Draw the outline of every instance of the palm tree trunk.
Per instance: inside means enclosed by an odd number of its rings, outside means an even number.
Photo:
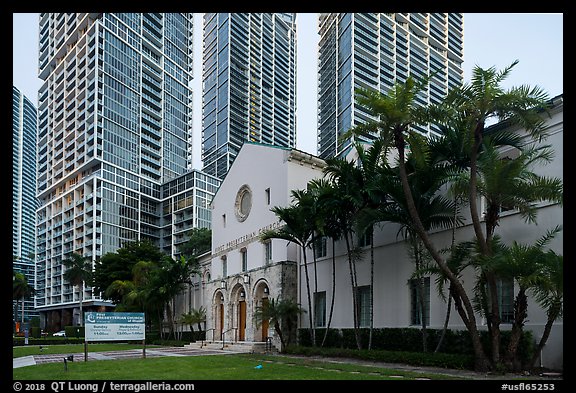
[[[434,353],[438,353],[440,349],[444,339],[447,330],[451,312],[451,306],[452,296],[450,295],[449,294],[448,299],[446,315],[445,319],[441,336],[434,351]]]
[[[427,352],[427,341],[426,318],[424,292],[425,286],[423,277],[419,277],[417,282],[418,288],[418,296],[419,300],[421,320],[421,327],[423,347],[423,353]],[[421,265],[420,260],[420,251],[417,240],[415,246],[415,254],[416,270],[418,271]]]
[[[284,349],[286,345],[285,340],[283,336],[282,331],[280,327],[280,325],[277,320],[274,325],[274,328],[280,339],[281,345],[280,352],[284,352]]]
[[[534,352],[534,354],[529,364],[530,367],[533,368],[536,362],[541,355],[541,353],[546,343],[551,332],[552,327],[554,322],[558,317],[560,313],[561,306],[558,304],[549,311],[547,321],[541,338]]]
[[[24,324],[25,314],[25,300],[23,296],[21,301],[22,305],[21,322],[21,326],[23,329]]]
[[[304,265],[306,282],[307,294],[307,298],[309,313],[308,311],[309,321],[309,326],[310,336],[312,340],[312,346],[316,346],[315,337],[315,332],[312,315],[313,314],[312,307],[310,287],[310,282],[307,262],[306,253],[306,248],[303,244],[302,249],[303,259]]]
[[[525,292],[525,288],[520,288],[520,289],[515,301],[515,306],[514,321],[512,326],[510,339],[506,354],[504,359],[508,370],[518,371],[517,352],[518,347],[523,331],[524,322],[527,316],[527,310],[528,306],[527,301],[527,297]]]
[[[332,294],[331,303],[328,321],[322,342],[321,347],[323,347],[326,341],[327,337],[331,324],[332,319],[335,300],[336,278],[335,279],[336,267],[335,262],[336,258],[335,253],[335,241],[332,237],[333,252],[332,259]]]
[[[348,231],[345,231],[344,236],[345,237],[348,256],[350,276],[352,293],[353,309],[353,321],[355,337],[358,350],[362,349],[359,331],[358,311],[357,306],[357,298],[355,268],[355,262],[351,254],[351,249],[350,240],[348,237]]]
[[[372,344],[374,321],[374,295],[373,297],[374,289],[374,244],[373,246],[374,241],[373,230],[370,234],[371,238],[371,247],[370,251],[371,255],[370,288],[370,326],[369,333],[368,350],[372,349]]]
[[[80,325],[82,328],[83,324],[83,283],[80,284],[79,303],[79,314]]]

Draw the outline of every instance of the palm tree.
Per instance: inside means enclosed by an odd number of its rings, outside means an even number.
[[[187,313],[181,315],[181,322],[189,325],[192,333],[194,333],[194,324],[196,324],[199,332],[202,332],[202,328],[201,324],[206,322],[206,309],[203,305],[197,309],[193,308]]]
[[[536,290],[546,284],[547,271],[549,258],[556,255],[543,250],[562,228],[558,226],[543,236],[533,244],[529,245],[521,244],[515,241],[509,246],[501,244],[499,237],[495,237],[495,243],[496,269],[499,277],[506,277],[513,278],[518,284],[518,290],[515,301],[514,314],[510,339],[504,360],[508,368],[517,371],[521,367],[520,363],[516,358],[518,346],[522,335],[524,324],[528,314],[528,292],[532,289]]]
[[[540,279],[537,286],[530,288],[535,299],[540,306],[546,310],[547,316],[547,321],[541,338],[534,353],[534,355],[530,362],[529,366],[533,368],[544,347],[550,334],[553,323],[558,319],[563,317],[563,256],[557,254],[553,251],[549,250],[542,261],[544,266],[542,273],[539,277]]]
[[[418,157],[424,157],[426,152],[426,146],[421,143],[421,136],[411,128],[415,125],[428,123],[431,118],[431,111],[415,105],[415,98],[428,81],[417,82],[410,76],[404,83],[397,83],[388,94],[383,94],[373,90],[362,89],[357,92],[356,98],[359,103],[372,111],[378,119],[349,130],[352,134],[361,136],[377,134],[386,141],[390,141],[397,153],[397,161],[400,181],[409,214],[415,231],[439,268],[451,283],[456,307],[460,316],[471,335],[475,356],[475,369],[484,371],[488,369],[490,365],[483,349],[472,304],[461,281],[449,268],[444,259],[428,234],[420,218],[410,185],[406,165],[406,147],[412,142],[416,142],[413,147],[422,150]],[[410,145],[413,152],[417,151]]]
[[[280,352],[283,352],[286,347],[291,344],[291,338],[294,334],[294,330],[297,325],[297,320],[300,314],[307,311],[302,309],[298,303],[291,299],[271,299],[270,301],[256,307],[253,317],[258,328],[261,327],[264,321],[268,321],[274,328],[280,339],[281,345]]]
[[[29,284],[27,279],[24,273],[13,271],[13,297],[16,301],[15,310],[15,322],[17,318],[18,303],[20,299],[22,303],[21,323],[24,323],[24,300],[34,294],[34,288]]]
[[[448,96],[446,102],[448,107],[466,115],[468,136],[472,142],[470,153],[470,161],[468,190],[469,204],[474,232],[482,254],[489,257],[492,253],[490,246],[492,233],[489,225],[485,234],[482,229],[478,206],[479,184],[481,177],[481,155],[484,145],[485,128],[486,122],[494,119],[520,125],[535,140],[539,140],[545,136],[543,119],[541,111],[545,108],[549,96],[539,87],[520,86],[505,90],[501,87],[501,83],[508,77],[511,71],[518,62],[517,60],[501,71],[497,71],[494,67],[486,69],[474,67],[471,82],[458,89],[454,89]],[[495,275],[488,270],[485,274],[490,298],[490,312],[488,316],[490,320],[492,344],[492,366],[497,367],[500,361],[499,309]],[[492,218],[487,216],[488,221]]]
[[[357,233],[361,233],[365,236],[369,236],[370,252],[370,321],[368,345],[368,349],[372,349],[372,342],[374,319],[374,266],[375,262],[374,257],[374,227],[381,219],[376,212],[381,209],[389,203],[389,198],[384,188],[380,187],[381,183],[382,167],[387,165],[387,157],[389,148],[389,144],[385,141],[378,138],[366,149],[362,143],[354,143],[358,158],[358,163],[365,186],[363,194],[363,202],[356,218]]]
[[[457,310],[464,323],[471,334],[475,353],[477,370],[486,370],[490,367],[497,367],[499,363],[499,343],[498,316],[492,320],[493,329],[491,365],[485,354],[480,341],[473,306],[461,283],[449,268],[431,240],[420,220],[410,188],[405,163],[406,146],[421,148],[419,145],[413,146],[412,142],[416,134],[412,129],[412,125],[425,124],[436,119],[441,124],[445,124],[449,118],[458,119],[465,132],[466,148],[463,152],[469,155],[469,171],[468,196],[474,231],[482,253],[487,256],[491,254],[490,243],[482,231],[479,216],[477,199],[478,195],[479,159],[482,150],[485,125],[488,120],[495,119],[522,126],[534,139],[544,136],[542,112],[547,101],[547,95],[538,87],[531,88],[526,86],[515,87],[506,91],[499,86],[517,62],[515,62],[500,73],[493,68],[485,70],[478,67],[474,69],[471,83],[450,91],[442,106],[434,108],[416,107],[414,99],[427,81],[418,84],[410,77],[403,83],[397,83],[390,93],[385,95],[369,90],[360,90],[357,99],[359,103],[371,109],[378,119],[365,125],[353,132],[364,136],[367,132],[378,132],[388,138],[392,135],[394,147],[398,153],[398,163],[400,178],[410,214],[415,224],[416,232],[445,276],[450,280],[454,291]],[[491,297],[491,311],[494,316],[498,308],[494,275],[487,271],[488,290],[495,295]]]
[[[454,228],[462,223],[462,218],[459,214],[454,202],[441,194],[440,190],[447,178],[448,168],[435,160],[435,155],[428,155],[423,161],[414,153],[410,153],[407,159],[406,166],[409,178],[410,186],[422,224],[426,230]],[[383,204],[374,212],[379,221],[391,222],[399,225],[398,235],[402,236],[408,243],[410,254],[415,264],[413,278],[417,280],[421,319],[423,339],[423,351],[427,352],[427,339],[424,296],[424,267],[428,265],[429,255],[418,236],[412,218],[409,213],[402,187],[399,181],[397,169],[383,166],[381,170],[379,187],[388,195],[389,200],[387,204]]]
[[[160,261],[158,268],[154,269],[147,286],[150,293],[158,297],[159,301],[163,304],[164,314],[168,317],[168,321],[170,332],[174,335],[175,322],[171,304],[176,296],[182,292],[187,284],[191,284],[191,276],[199,271],[198,263],[196,258],[188,259],[182,254],[179,259],[175,260],[168,256],[164,256]]]
[[[91,285],[93,273],[91,259],[76,253],[72,253],[69,258],[62,261],[66,269],[63,276],[69,282],[73,285],[79,287],[79,314],[80,326],[83,326],[83,304],[84,285],[86,284]]]
[[[330,237],[332,245],[332,293],[328,318],[323,338],[320,346],[323,347],[326,341],[332,320],[335,300],[336,280],[336,255],[335,246],[336,240],[340,239],[342,235],[341,227],[339,225],[335,203],[335,190],[325,178],[311,180],[308,184],[309,189],[315,194],[318,212],[316,219],[316,228],[321,235]]]
[[[347,160],[342,158],[330,158],[326,160],[326,165],[323,170],[325,178],[329,180],[334,189],[333,200],[333,206],[339,230],[345,241],[347,253],[351,287],[353,308],[353,323],[356,342],[358,350],[362,348],[359,327],[360,323],[359,319],[358,300],[356,262],[361,258],[362,254],[360,247],[354,246],[353,238],[355,226],[360,211],[364,208],[366,199],[364,196],[365,185],[361,170],[356,163]]]
[[[310,245],[314,228],[313,220],[310,216],[310,207],[313,200],[311,194],[297,190],[292,191],[293,200],[293,204],[287,207],[276,206],[271,209],[282,222],[286,223],[282,227],[277,229],[264,231],[261,235],[261,240],[268,240],[273,238],[286,240],[295,244],[301,248],[305,273],[307,296],[309,315],[309,330],[313,345],[315,345],[315,329],[312,317],[312,300],[310,288],[310,282],[307,258],[307,249]]]

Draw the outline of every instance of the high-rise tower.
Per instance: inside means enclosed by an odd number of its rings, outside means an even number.
[[[13,224],[12,239],[13,271],[23,273],[27,280],[30,287],[34,289],[36,236],[35,220],[38,202],[35,196],[36,190],[36,144],[37,122],[37,110],[30,100],[20,92],[18,88],[13,85],[13,146],[12,150],[13,172],[12,178],[13,182],[12,213]],[[28,322],[31,317],[39,315],[34,310],[34,302],[32,298],[24,300],[23,309],[20,302],[15,318],[16,321]]]
[[[450,89],[463,83],[463,73],[461,65],[463,61],[463,15],[458,13],[320,13],[319,22],[320,41],[319,46],[318,123],[318,157],[325,158],[337,156],[346,151],[351,142],[339,140],[340,136],[353,126],[364,123],[371,118],[370,114],[354,101],[355,90],[359,88],[371,88],[386,94],[396,82],[403,82],[411,75],[416,78],[421,78],[435,72],[427,89],[417,96],[416,100],[418,104],[439,103]],[[426,134],[436,130],[422,127],[418,130]]]
[[[296,103],[296,15],[287,13],[209,13],[204,15],[202,147],[203,171],[223,179],[245,140],[288,147],[296,147],[295,117]]]
[[[38,116],[38,197],[41,203],[37,213],[37,288],[36,305],[49,329],[78,323],[80,317],[78,308],[79,290],[64,279],[63,260],[76,253],[93,260],[108,252],[114,252],[127,241],[150,239],[159,244],[162,225],[160,212],[162,183],[181,176],[189,170],[191,138],[192,94],[190,87],[192,68],[193,15],[189,13],[42,13],[39,17],[39,76],[44,82],[39,91]],[[84,310],[111,305],[102,296],[86,286],[83,290]]]

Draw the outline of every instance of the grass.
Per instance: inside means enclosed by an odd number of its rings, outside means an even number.
[[[40,350],[40,345],[35,345],[19,346],[13,347],[13,358],[34,355],[63,354],[84,353],[84,344],[63,344],[61,345],[42,345],[42,350]],[[100,343],[98,344],[88,344],[88,352],[96,352],[111,351],[133,349],[142,349],[142,344],[110,343]],[[146,348],[152,348],[158,346],[148,346],[147,344]]]
[[[41,364],[13,369],[13,380],[389,380],[425,378],[442,380],[455,379],[447,376],[395,370],[378,367],[339,363],[335,363],[277,355],[247,354],[230,354],[226,355],[212,355],[177,357],[164,357],[140,359],[94,360],[86,362],[69,362],[66,371],[62,362]]]

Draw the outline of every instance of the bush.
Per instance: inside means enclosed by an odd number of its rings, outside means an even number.
[[[286,354],[294,354],[308,356],[341,357],[357,359],[375,362],[394,363],[408,364],[408,365],[470,370],[474,370],[474,357],[470,355],[435,353],[425,353],[398,351],[368,350],[361,350],[345,348],[324,348],[296,346],[292,346],[286,349]]]
[[[421,329],[417,328],[373,328],[372,350],[415,352],[419,354],[423,350]],[[469,332],[465,330],[446,330],[439,353],[473,356],[474,352]],[[329,338],[323,347],[330,348],[357,349],[355,334],[353,328],[330,329]],[[529,361],[534,353],[535,345],[531,331],[524,331],[518,349],[518,357],[521,362]],[[427,346],[429,353],[434,351],[442,334],[442,329],[427,329]],[[312,341],[307,327],[298,330],[298,346],[311,346]],[[505,353],[511,334],[510,330],[501,330],[501,355]],[[369,328],[359,328],[362,349],[368,348]],[[488,331],[481,331],[480,335],[485,351],[489,355],[491,344]],[[316,344],[320,347],[325,329],[316,329]]]
[[[85,336],[85,328],[82,326],[65,326],[64,331],[65,329],[66,337],[69,338],[84,338]]]

